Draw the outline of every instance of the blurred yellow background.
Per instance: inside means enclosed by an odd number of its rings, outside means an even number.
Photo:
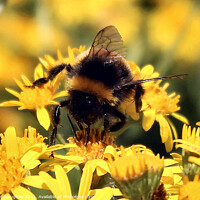
[[[147,64],[152,64],[155,68],[162,76],[166,76],[185,73],[190,75],[183,80],[170,80],[170,84],[169,93],[173,91],[181,95],[181,100],[179,105],[181,109],[180,113],[186,116],[193,126],[200,118],[200,9],[200,5],[199,0],[109,0],[72,0],[0,0],[0,53],[0,102],[13,99],[13,96],[7,93],[4,88],[7,87],[15,88],[19,91],[13,79],[15,78],[20,79],[21,74],[24,74],[33,80],[33,69],[39,61],[37,57],[44,57],[44,55],[49,54],[55,58],[57,49],[67,56],[67,46],[76,47],[84,44],[88,49],[92,43],[94,38],[98,31],[108,25],[114,25],[119,31],[123,39],[128,52],[127,59],[135,62],[141,67]],[[34,117],[27,111],[18,112],[16,108],[0,108],[0,132],[3,132],[9,125],[14,125],[20,132],[29,125],[35,126],[39,131],[47,135],[43,128],[41,128]],[[152,138],[159,136],[159,128],[156,123],[150,133],[146,134],[140,125],[131,128],[119,137],[118,142],[127,145],[134,143],[145,143],[156,151],[157,140]],[[174,120],[179,132],[179,134],[182,124]]]

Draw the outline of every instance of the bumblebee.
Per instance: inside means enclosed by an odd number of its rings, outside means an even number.
[[[49,71],[48,77],[39,79],[34,82],[32,87],[41,86],[49,81],[54,79],[62,70],[67,70],[67,89],[69,93],[69,97],[54,108],[52,120],[53,128],[50,140],[50,145],[54,145],[58,126],[60,122],[60,107],[66,107],[69,113],[68,117],[71,123],[70,115],[74,118],[80,128],[86,132],[86,138],[91,126],[100,119],[103,119],[104,128],[104,132],[112,132],[117,131],[125,125],[126,121],[126,116],[118,110],[120,103],[126,98],[132,94],[134,89],[135,94],[133,97],[136,107],[136,111],[140,112],[142,104],[141,98],[144,93],[144,89],[141,84],[148,81],[152,81],[160,79],[173,78],[180,78],[185,75],[179,75],[167,77],[162,77],[143,80],[134,80],[134,78],[129,65],[124,58],[126,53],[121,36],[118,31],[114,26],[108,26],[98,32],[90,49],[78,55],[72,66],[68,64],[62,64],[55,67]],[[115,122],[113,122],[112,118],[116,118]]]

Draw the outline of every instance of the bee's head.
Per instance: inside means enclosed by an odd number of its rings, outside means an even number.
[[[86,93],[81,91],[76,90],[72,90],[68,93],[70,93],[70,102],[68,106],[69,111],[70,113],[74,118],[77,122],[82,123],[89,125],[93,124],[96,121],[103,116],[103,109],[101,104],[96,96],[91,94]]]

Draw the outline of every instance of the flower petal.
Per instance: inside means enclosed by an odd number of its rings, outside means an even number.
[[[61,193],[59,187],[55,187],[58,183],[55,179],[51,177],[48,173],[42,171],[40,172],[39,173],[39,177],[40,175],[43,179],[45,183],[55,196],[57,199],[58,195],[59,197]]]
[[[16,198],[20,200],[21,199],[28,199],[37,200],[33,193],[31,192],[27,189],[21,186],[18,186],[11,189],[11,190],[13,194]]]
[[[0,104],[0,107],[4,107],[15,106],[22,106],[23,104],[21,102],[13,100],[9,100],[11,101],[6,101]]]
[[[93,173],[95,169],[95,165],[93,164],[92,160],[86,163],[84,169],[83,167],[83,172],[80,183],[79,189],[78,196],[77,200],[80,200],[87,199],[88,194],[90,189],[93,176]]]
[[[1,200],[13,200],[13,199],[10,195],[9,193],[5,193],[7,194],[3,194],[2,193]]]
[[[98,177],[99,176],[105,175],[107,172],[111,172],[110,171],[108,167],[108,165],[106,161],[101,159],[95,159],[96,169]]]
[[[42,126],[46,129],[44,130],[48,130],[50,125],[50,119],[49,115],[47,111],[43,106],[42,108],[38,109],[37,108],[36,115],[37,113],[37,118],[39,122],[41,125]]]
[[[181,121],[185,124],[189,124],[189,122],[187,118],[180,114],[176,113],[172,113],[171,115],[177,119]]]
[[[168,139],[169,135],[171,134],[171,130],[169,125],[165,118],[166,117],[164,117],[161,115],[157,115],[156,119],[159,123],[160,127],[160,133],[162,141],[164,144]]]
[[[34,74],[34,80],[36,80],[40,78],[43,78],[44,76],[43,69],[41,64],[38,64],[35,69]]]
[[[65,171],[64,170],[60,165],[55,165],[54,169],[55,168],[56,181],[57,179],[58,183],[58,186],[62,192],[63,195],[69,196],[71,197],[72,195],[70,183]]]
[[[143,115],[142,126],[145,131],[147,131],[151,128],[154,123],[156,114],[155,111],[155,109],[149,109],[151,110],[147,110],[143,112]]]
[[[70,95],[69,94],[67,90],[63,91],[62,91],[55,94],[53,98],[55,99],[61,97]]]
[[[31,81],[25,76],[23,74],[21,77],[25,85],[32,85]]]
[[[18,80],[16,79],[14,79],[14,80],[18,86],[21,90],[24,90],[24,84]]]
[[[165,146],[166,152],[171,152],[173,148],[173,143],[172,134],[169,133],[168,136],[168,138],[166,142],[165,141]]]
[[[18,98],[20,97],[20,94],[14,90],[13,89],[5,88],[6,92],[7,91]]]
[[[25,177],[23,181],[22,182],[23,184],[38,188],[43,189],[49,190],[47,189],[49,189],[44,182],[43,177],[42,179],[39,175],[35,175],[33,176],[29,176]]]
[[[18,148],[17,141],[16,132],[14,127],[8,127],[5,132],[6,149],[6,150],[8,158],[9,157],[15,157],[16,155],[16,158],[19,154],[19,150]]]
[[[102,200],[102,199],[106,200],[110,200],[114,194],[113,195],[113,191],[112,188],[108,187],[106,187],[100,190],[96,190],[96,194],[95,195],[92,199],[93,200]]]

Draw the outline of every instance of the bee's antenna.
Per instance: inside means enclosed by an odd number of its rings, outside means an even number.
[[[176,79],[177,78],[182,79],[189,74],[181,74],[179,75],[167,76],[163,77],[151,78],[151,79],[137,80],[136,79],[135,84],[138,84],[146,82],[159,80],[170,79]]]
[[[119,90],[123,88],[130,87],[143,83],[151,81],[161,80],[168,79],[175,79],[177,78],[182,79],[189,74],[181,74],[179,75],[167,76],[163,77],[159,77],[148,79],[137,80],[133,80],[132,82],[125,84],[121,86],[117,86],[115,89],[115,90]]]

